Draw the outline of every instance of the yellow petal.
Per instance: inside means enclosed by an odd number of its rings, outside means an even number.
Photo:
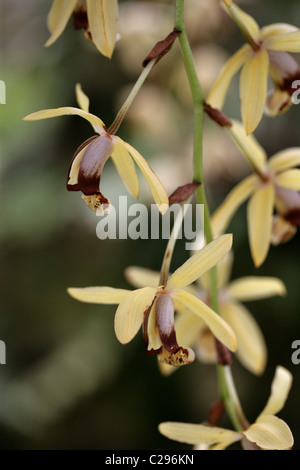
[[[298,28],[292,25],[285,23],[275,23],[261,28],[260,33],[262,39],[263,37],[265,46],[268,50],[268,43],[267,41],[268,39],[279,35],[297,31],[299,29]]]
[[[131,156],[127,150],[122,146],[117,143],[114,145],[114,149],[111,157],[121,178],[130,194],[134,197],[137,198],[139,194],[139,183],[137,174],[135,166]]]
[[[232,126],[227,128],[230,135],[234,141],[239,147],[252,167],[252,168],[256,168],[261,171],[263,171],[267,160],[267,156],[265,151],[253,135],[247,135],[244,127],[239,121],[232,120]]]
[[[178,342],[182,347],[190,347],[200,338],[201,332],[207,328],[205,323],[202,319],[197,317],[192,313],[188,310],[184,309],[186,310],[179,314],[178,313],[175,319],[175,329]],[[176,309],[176,302],[175,307]]]
[[[265,368],[267,357],[267,349],[263,335],[257,323],[254,318],[246,308],[240,304],[233,302],[227,302],[221,305],[221,313],[223,318],[231,327],[235,333],[237,338],[237,349],[236,354],[242,364],[253,373],[258,375],[262,374]]]
[[[90,30],[93,42],[99,51],[106,57],[110,58],[113,52],[117,36],[118,20],[118,0],[87,0],[87,12]]]
[[[286,290],[284,285],[281,280],[273,277],[260,277],[250,276],[248,277],[240,278],[230,283],[227,289],[227,294],[231,297],[237,300],[242,301],[257,300],[255,299],[267,298],[276,295],[286,295]]]
[[[232,6],[229,10],[232,15],[234,19],[237,19],[237,22],[243,31],[247,31],[254,40],[258,40],[260,36],[260,29],[257,23],[252,16],[242,10],[242,9],[232,2]]]
[[[109,287],[88,287],[84,288],[68,288],[69,295],[78,300],[83,302],[105,304],[118,304],[128,296],[132,291],[124,289],[120,289]]]
[[[168,196],[162,184],[159,179],[155,174],[141,154],[128,143],[123,141],[119,138],[115,137],[122,146],[130,153],[142,172],[148,184],[154,199],[154,200],[158,205],[161,212],[163,214],[167,211],[169,204]]]
[[[245,431],[243,433],[249,441],[256,443],[261,449],[266,450],[286,450],[290,449],[293,445],[294,441],[293,436],[287,424],[282,420],[275,416],[270,415],[266,415],[261,417]]]
[[[189,293],[182,289],[177,289],[173,291],[172,295],[175,301],[184,305],[188,309],[201,318],[206,324],[216,338],[228,348],[232,351],[236,351],[237,341],[234,333],[231,328],[224,320],[202,301]]]
[[[59,107],[61,108],[47,109],[30,114],[23,118],[24,120],[28,121],[32,121],[45,119],[62,116],[69,115],[77,115],[85,119],[91,123],[97,133],[101,134],[104,130],[104,124],[101,119],[96,116],[81,109],[73,107]]]
[[[272,184],[266,184],[257,190],[250,199],[247,210],[248,229],[250,248],[253,260],[256,267],[260,266],[265,260],[269,250],[272,227],[272,220],[274,201],[274,188]]]
[[[82,89],[81,84],[77,83],[75,89],[76,96],[77,102],[80,108],[84,111],[88,113],[89,111],[89,104],[90,102],[88,96],[84,93]]]
[[[130,342],[137,333],[142,323],[145,312],[152,302],[154,300],[156,289],[151,287],[145,287],[140,289],[133,291],[120,303],[115,316],[115,332],[118,339],[122,344]]]
[[[230,280],[233,261],[233,255],[231,251],[217,264],[217,283],[219,289],[223,288]],[[208,292],[210,288],[210,273],[206,272],[198,281],[200,286],[204,288]]]
[[[158,287],[159,283],[160,273],[149,269],[135,266],[131,266],[125,269],[125,276],[128,281],[134,286],[138,288],[147,286],[154,287]]]
[[[164,422],[159,425],[159,432],[167,438],[180,442],[193,445],[202,444],[208,444],[210,445],[218,443],[228,443],[228,445],[236,441],[238,441],[243,437],[239,433],[229,430],[217,427],[207,426],[199,424],[193,424],[174,422]]]
[[[168,286],[185,287],[193,282],[219,262],[229,251],[232,245],[232,234],[226,234],[213,241],[201,249],[191,257],[172,274],[169,279]]]
[[[288,370],[281,366],[278,366],[276,369],[274,378],[272,382],[271,389],[271,393],[267,403],[260,416],[265,415],[274,415],[281,411],[284,406],[291,388],[293,379],[292,375]]]
[[[276,172],[280,172],[293,167],[300,165],[300,147],[292,147],[279,152],[273,155],[269,160],[268,164],[270,168],[276,170]]]
[[[212,216],[211,221],[212,229],[215,236],[216,236],[224,232],[229,224],[233,216],[240,206],[251,194],[255,189],[257,185],[258,181],[258,177],[255,175],[250,175],[241,182],[235,186],[232,190],[227,196],[223,203],[219,206]]]
[[[293,190],[299,191],[300,189],[300,169],[293,169],[285,171],[284,172],[276,176],[276,184],[279,186]]]
[[[263,115],[267,93],[267,84],[269,60],[267,51],[263,49],[253,54],[253,56],[247,60],[242,70],[240,80],[240,90],[241,110],[242,120],[246,130],[247,135],[252,133],[258,125]]]
[[[47,24],[50,32],[52,33],[50,37],[46,42],[45,46],[49,46],[55,42],[64,30],[69,20],[76,5],[78,0],[55,0],[52,5],[47,18]]]
[[[281,34],[274,36],[267,41],[267,47],[269,50],[273,50],[291,52],[300,52],[300,30],[298,29],[297,31]]]
[[[156,319],[156,300],[155,300],[151,308],[148,319],[147,324],[147,331],[148,343],[147,348],[150,352],[152,350],[150,349],[156,350],[160,349],[162,345]]]
[[[219,76],[210,91],[207,97],[206,102],[215,108],[221,109],[224,103],[225,97],[231,81],[233,77],[238,71],[246,61],[249,55],[251,49],[249,45],[245,45],[240,49],[226,62],[221,71]]]

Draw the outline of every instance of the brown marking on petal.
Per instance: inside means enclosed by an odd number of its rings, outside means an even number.
[[[219,422],[223,415],[225,411],[225,407],[223,399],[220,399],[212,404],[209,410],[207,421],[207,424],[211,426],[216,426]]]
[[[152,60],[156,58],[156,60],[155,64],[170,50],[174,42],[178,36],[178,35],[182,32],[175,29],[163,40],[158,42],[157,42],[150,52],[149,53],[145,58],[142,63],[142,67],[146,67],[148,63]]]
[[[169,200],[169,205],[176,203],[180,203],[184,201],[193,194],[201,183],[199,182],[194,181],[193,183],[189,183],[179,187],[170,195]]]
[[[100,136],[96,135],[91,137],[82,143],[75,152],[70,164],[68,172],[67,183],[67,190],[70,191],[79,191],[80,189],[78,186],[78,184],[72,185],[68,184],[70,177],[70,173],[74,162],[79,153],[86,147],[95,139],[99,137]]]
[[[232,126],[232,122],[225,116],[225,114],[218,109],[211,106],[207,103],[204,103],[204,110],[209,117],[221,127],[230,127]]]
[[[291,223],[292,225],[296,226],[300,226],[300,209],[294,209],[289,211],[284,215],[284,219]]]
[[[75,10],[73,14],[73,26],[75,30],[84,29],[84,30],[88,30],[89,28],[89,24],[88,20],[87,11],[82,9],[77,9],[79,10]]]
[[[300,70],[298,69],[297,73],[288,77],[285,78],[279,87],[282,91],[286,91],[291,97],[296,90],[295,87],[292,86],[295,80],[300,80]]]
[[[95,139],[88,145],[80,164],[78,175],[78,182],[77,187],[86,195],[93,195],[99,193],[100,180],[105,163],[113,151],[114,145],[111,139],[108,135],[100,136]]]
[[[216,338],[215,339],[216,343],[216,347],[218,360],[218,364],[222,365],[223,366],[229,365],[232,363],[232,359],[231,354],[228,348],[223,344]]]
[[[193,350],[189,348],[185,348],[179,347],[179,349],[175,352],[177,353],[171,353],[166,349],[163,346],[158,354],[158,357],[159,361],[175,367],[179,367],[184,365],[191,364],[195,359],[195,355]]]

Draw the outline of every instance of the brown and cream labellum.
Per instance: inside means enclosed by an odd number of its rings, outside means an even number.
[[[161,293],[157,298],[155,307],[156,313],[156,321],[162,345],[162,347],[158,354],[159,360],[173,366],[179,366],[192,363],[195,358],[194,352],[189,348],[180,347],[177,342],[174,321],[174,306],[172,297],[165,293]]]
[[[76,152],[74,156],[69,170],[67,188],[70,191],[82,191],[83,194],[90,196],[100,193],[100,180],[104,165],[113,151],[114,145],[109,135],[94,137],[83,143]]]
[[[96,193],[98,194],[90,195],[82,195],[82,198],[89,208],[98,213],[98,215],[105,215],[110,212],[109,211],[110,207],[110,203],[109,199],[108,199],[100,193]]]
[[[163,294],[158,295],[156,302],[156,321],[158,328],[161,341],[163,345],[169,352],[174,353],[179,349],[176,338],[175,328],[174,321],[174,304],[172,298],[167,294],[163,293]]]
[[[194,351],[190,348],[185,348],[179,347],[179,348],[176,353],[171,353],[167,351],[163,346],[158,354],[158,357],[159,361],[165,363],[174,367],[179,367],[184,365],[191,364],[195,359],[195,355]]]
[[[292,85],[295,80],[300,79],[300,71],[298,63],[295,60],[288,52],[280,51],[268,51],[269,55],[270,63],[269,67],[270,75],[274,83],[280,90],[285,91],[291,96],[295,90]]]
[[[274,216],[273,217],[272,226],[271,239],[271,243],[275,246],[288,242],[296,233],[297,230],[296,227],[287,221],[281,216],[280,215],[276,215]]]

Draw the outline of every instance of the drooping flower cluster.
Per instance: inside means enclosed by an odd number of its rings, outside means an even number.
[[[126,271],[126,278],[137,289],[133,290],[104,286],[67,289],[71,297],[82,302],[117,306],[114,321],[115,333],[121,344],[131,342],[142,326],[146,355],[157,354],[162,372],[169,372],[178,366],[193,363],[196,350],[201,360],[213,362],[222,368],[223,380],[222,388],[227,387],[226,400],[231,400],[229,412],[234,414],[233,424],[236,430],[227,430],[211,424],[161,423],[159,431],[168,438],[193,445],[195,449],[222,450],[241,440],[244,449],[290,449],[293,444],[293,436],[287,424],[275,415],[284,407],[292,382],[291,374],[283,367],[277,368],[268,402],[254,423],[250,424],[243,415],[230,374],[230,361],[222,363],[219,347],[224,353],[235,353],[242,364],[251,372],[258,375],[264,372],[267,360],[267,346],[258,322],[240,302],[286,294],[285,285],[276,277],[247,276],[230,282],[232,235],[225,233],[235,212],[248,198],[247,217],[250,248],[255,267],[259,267],[266,259],[271,243],[277,244],[290,240],[300,222],[300,163],[300,148],[291,148],[280,151],[268,159],[266,153],[252,134],[259,124],[265,112],[273,117],[287,110],[292,103],[293,81],[300,77],[300,68],[290,53],[300,51],[300,30],[292,25],[280,23],[260,28],[256,21],[230,0],[224,0],[224,4],[244,36],[246,43],[226,63],[206,100],[196,99],[194,105],[208,106],[216,121],[224,127],[242,152],[253,171],[230,192],[211,217],[206,213],[205,245],[171,274],[169,269],[175,242],[168,245],[160,273],[130,266]],[[184,31],[175,27],[166,39],[157,43],[143,62],[144,69],[133,90],[111,126],[107,128],[100,118],[89,111],[90,101],[79,84],[75,85],[78,107],[64,107],[39,111],[26,116],[24,120],[31,121],[69,115],[81,116],[92,125],[94,133],[78,147],[71,161],[67,178],[67,190],[81,191],[84,201],[95,211],[104,211],[110,200],[100,192],[100,181],[105,163],[111,157],[121,178],[130,194],[136,198],[139,194],[139,183],[135,165],[139,167],[161,212],[165,212],[172,200],[145,159],[136,149],[116,135],[118,129],[137,92],[151,69],[170,49],[175,41]],[[111,58],[117,38],[118,0],[54,0],[48,16],[48,27],[51,35],[46,44],[51,45],[61,36],[72,14],[75,28],[85,30],[85,35],[104,56]],[[221,111],[232,78],[241,68],[240,95],[242,123],[222,117]],[[186,37],[181,45],[187,72],[192,65]],[[205,201],[204,180],[192,183]],[[183,10],[184,0],[176,0],[177,18]],[[268,76],[273,80],[274,89],[268,92]],[[192,88],[195,77],[188,74]],[[203,163],[196,162],[196,168]]]

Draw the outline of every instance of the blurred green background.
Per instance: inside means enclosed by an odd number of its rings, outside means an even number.
[[[173,28],[174,1],[120,1],[120,39],[111,60],[106,59],[85,39],[81,31],[74,31],[70,22],[62,36],[49,48],[43,47],[48,37],[46,18],[52,2],[48,0],[0,0],[1,56],[0,77],[6,84],[6,105],[0,105],[1,157],[1,286],[0,339],[6,343],[7,363],[0,366],[0,449],[165,449],[188,448],[166,439],[157,432],[158,423],[167,420],[198,422],[205,420],[210,404],[218,398],[216,367],[196,362],[166,378],[160,374],[155,357],[146,358],[141,333],[127,346],[120,345],[113,334],[114,307],[83,304],[69,297],[65,289],[70,286],[106,285],[130,288],[122,273],[128,265],[137,265],[159,270],[166,241],[154,240],[99,240],[96,235],[97,217],[84,205],[79,193],[68,193],[64,187],[71,158],[78,146],[92,134],[88,123],[77,117],[67,117],[35,122],[25,122],[21,119],[31,112],[50,107],[75,106],[75,84],[79,81],[91,100],[91,108],[108,126],[141,71],[141,62],[155,42],[165,37]],[[287,244],[271,249],[267,260],[257,272],[253,266],[249,251],[243,205],[229,227],[235,234],[233,278],[251,274],[279,276],[286,284],[289,297],[253,302],[248,306],[264,332],[269,354],[266,372],[260,377],[254,377],[233,358],[233,372],[242,404],[249,420],[253,421],[265,405],[276,366],[280,364],[290,370],[294,377],[293,387],[286,405],[279,416],[288,423],[295,437],[295,449],[300,450],[299,401],[300,383],[300,367],[291,363],[291,343],[300,337],[299,299],[300,263],[299,234]],[[178,45],[178,43],[151,73],[119,131],[119,135],[137,148],[149,161],[170,194],[179,186],[192,180],[192,115],[191,100]],[[186,0],[187,30],[193,49],[201,82],[206,93],[224,62],[243,42],[239,31],[214,0]],[[242,157],[225,135],[210,122],[205,121],[205,167],[210,207],[214,209],[231,187],[249,171]],[[287,147],[300,145],[300,108],[294,106],[285,114],[275,119],[264,117],[255,134],[269,155]],[[263,25],[275,22],[287,22],[300,26],[299,1],[245,1],[238,2]],[[103,173],[101,189],[113,201],[127,192],[109,161]],[[239,118],[237,77],[231,85],[225,108],[227,116]],[[180,242],[174,255],[172,270],[186,259],[188,255]],[[141,188],[140,202],[151,203],[149,191],[140,177]],[[226,417],[221,424],[228,425]]]

